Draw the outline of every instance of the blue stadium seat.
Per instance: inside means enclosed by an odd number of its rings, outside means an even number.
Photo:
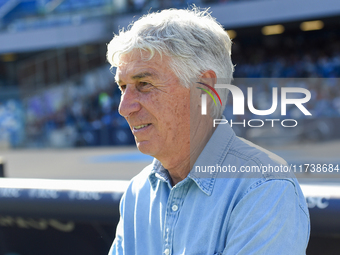
[[[8,1],[5,0],[0,0],[0,8]]]
[[[39,10],[37,1],[33,0],[26,0],[24,1],[20,1],[16,3],[12,1],[12,4],[9,9],[7,9],[5,14],[2,18],[3,23],[9,23],[19,18],[21,18],[27,16],[37,15]],[[7,1],[1,1],[4,2],[9,2]]]
[[[56,9],[55,11],[58,12],[66,12],[79,11],[97,7],[105,6],[105,5],[109,4],[109,1],[107,0],[64,0]]]
[[[2,18],[2,22],[5,24],[9,24],[16,20],[24,18],[28,16],[37,16],[43,13],[47,10],[48,6],[53,0],[20,0],[16,2],[11,2],[11,7],[7,6],[5,13]],[[110,0],[63,0],[52,12],[59,13],[64,13],[77,12],[86,10],[90,10],[93,8],[97,8],[104,7],[111,4]],[[0,0],[0,10],[6,3],[10,2],[7,0]]]

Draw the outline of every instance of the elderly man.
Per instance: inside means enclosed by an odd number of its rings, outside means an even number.
[[[116,79],[122,93],[119,112],[128,121],[139,151],[154,157],[154,161],[132,180],[121,201],[120,208],[121,217],[117,229],[116,236],[109,254],[139,254],[143,255],[176,254],[231,254],[304,254],[308,243],[310,226],[308,210],[302,192],[296,180],[287,174],[259,173],[249,176],[245,173],[226,175],[221,171],[205,174],[201,166],[240,167],[266,165],[279,166],[284,162],[277,156],[237,137],[228,125],[213,126],[213,118],[222,118],[228,90],[220,90],[221,104],[217,108],[211,99],[207,100],[209,107],[206,115],[201,114],[203,106],[201,98],[205,94],[204,90],[213,92],[216,83],[231,83],[233,68],[231,60],[231,41],[224,29],[205,11],[193,10],[167,10],[146,15],[134,23],[129,30],[121,32],[112,39],[108,46],[107,58],[111,65],[117,67]]]

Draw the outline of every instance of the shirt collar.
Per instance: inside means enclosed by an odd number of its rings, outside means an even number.
[[[187,178],[192,179],[201,190],[203,192],[207,195],[210,196],[213,190],[217,173],[217,172],[211,173],[213,174],[208,173],[204,176],[195,172],[195,166],[212,166],[221,165],[227,154],[235,138],[235,134],[229,124],[218,125],[218,126],[196,161]],[[161,164],[158,160],[154,159],[153,164],[152,162],[153,167],[149,176],[149,180],[152,188],[156,190],[159,181],[167,182],[170,186],[170,177],[168,172]]]
[[[167,182],[171,187],[170,181],[170,177],[168,172],[157,159],[154,158],[152,165],[152,169],[149,175],[149,181],[153,190],[156,190],[158,182],[160,181]]]
[[[222,124],[218,125],[215,131],[198,158],[195,163],[189,174],[189,177],[194,180],[198,187],[206,194],[210,196],[213,190],[215,182],[216,177],[218,172],[204,174],[195,172],[196,166],[214,166],[218,165],[221,166],[224,160],[227,155],[232,143],[235,138],[235,134],[229,124]]]

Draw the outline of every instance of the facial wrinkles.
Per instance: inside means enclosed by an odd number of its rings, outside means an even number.
[[[124,60],[117,70],[117,78],[121,80],[120,85],[130,86],[136,94],[134,99],[140,106],[139,110],[133,112],[126,118],[131,128],[135,125],[152,123],[158,131],[153,133],[153,137],[159,138],[160,144],[163,145],[157,155],[168,158],[183,152],[187,146],[189,152],[190,137],[190,121],[189,90],[180,86],[179,80],[172,72],[166,62],[157,62],[157,58],[147,61],[143,61],[138,57],[134,59],[130,56],[121,60]],[[137,90],[138,82],[148,82],[153,85],[145,92]],[[155,73],[154,77],[147,77],[137,80],[132,79],[133,76],[144,72]],[[136,142],[143,142],[144,136],[136,137]],[[171,144],[176,146],[169,146],[172,148],[166,148]],[[145,138],[150,140],[150,137]]]
[[[139,90],[136,88],[132,88],[136,91],[133,92],[136,93],[136,100],[141,106],[140,110],[136,112],[132,112],[129,116],[126,116],[128,120],[132,119],[135,123],[137,121],[134,118],[140,119],[141,122],[146,122],[141,120],[147,119],[145,115],[148,113],[143,110],[144,106],[146,109],[150,108],[150,104],[155,105],[152,107],[157,107],[160,111],[164,106],[165,105],[169,105],[173,99],[172,91],[169,87],[168,84],[170,81],[170,79],[162,83],[156,83],[150,82],[153,83],[151,89],[146,92],[137,91]],[[169,104],[165,102],[161,102],[160,99],[165,97],[161,94],[167,94],[167,101],[170,101]],[[167,111],[171,112],[172,108],[171,107],[167,107]],[[148,82],[147,80],[144,82]]]
[[[171,88],[171,92],[169,91],[164,92],[170,95],[167,98],[167,102],[159,102],[159,97],[156,95],[152,95],[155,97],[154,101],[162,107],[161,112],[167,112],[171,113],[172,118],[164,120],[164,123],[159,123],[162,127],[162,128],[167,130],[165,138],[166,143],[178,144],[182,144],[181,147],[175,146],[172,152],[175,153],[182,149],[181,148],[186,146],[182,143],[189,138],[189,126],[185,122],[189,121],[189,116],[185,116],[185,111],[188,111],[187,98],[183,93],[181,94],[173,88]],[[180,127],[176,126],[173,122],[175,120],[181,123]],[[178,128],[180,128],[182,132],[178,132]],[[182,99],[178,100],[179,96]],[[188,140],[187,144],[191,142]],[[183,132],[187,130],[187,132]]]

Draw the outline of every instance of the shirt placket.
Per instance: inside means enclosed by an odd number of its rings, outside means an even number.
[[[173,253],[173,237],[176,223],[178,219],[184,200],[186,194],[188,190],[188,185],[182,185],[179,187],[173,187],[169,195],[167,203],[165,219],[164,226],[163,241],[164,239],[163,246],[163,254],[168,255],[174,254]]]

